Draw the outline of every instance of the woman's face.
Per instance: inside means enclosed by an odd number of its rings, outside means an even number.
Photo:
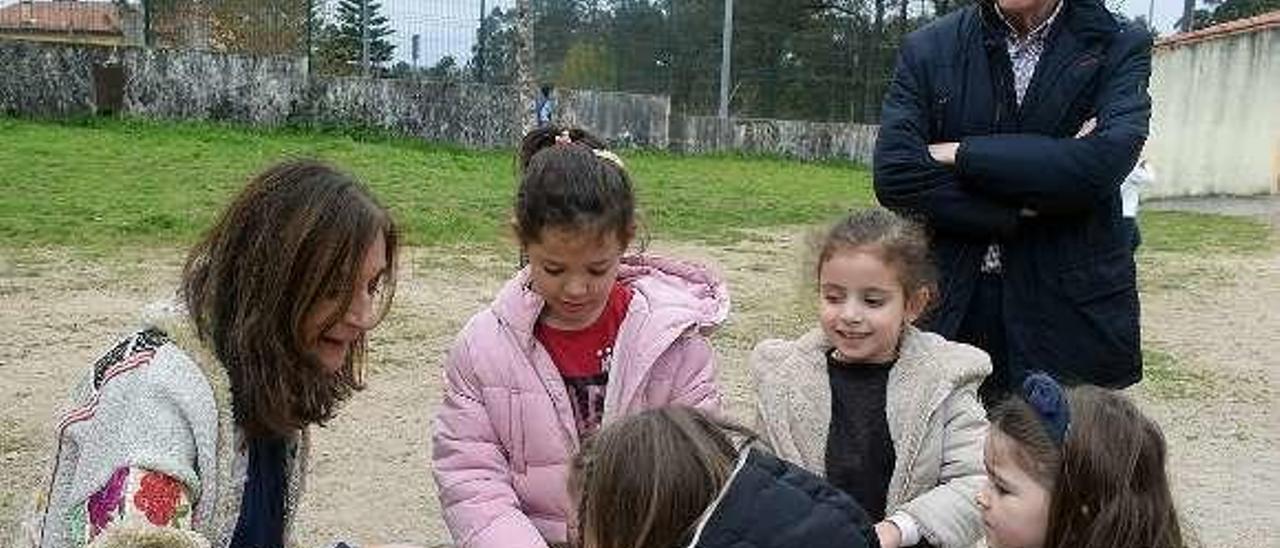
[[[341,292],[333,292],[324,296],[312,307],[304,321],[304,331],[305,350],[319,362],[326,373],[332,374],[340,371],[347,362],[353,346],[362,338],[365,333],[376,325],[379,316],[377,308],[383,279],[387,272],[386,240],[380,230],[362,258],[351,294],[351,303],[345,310],[339,310],[344,300]],[[326,329],[325,324],[336,315],[339,320]]]

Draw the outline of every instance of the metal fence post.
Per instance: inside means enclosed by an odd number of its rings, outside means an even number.
[[[486,4],[485,0],[481,0],[480,5],[480,12],[477,50],[475,66],[476,70],[475,78],[477,82],[483,83],[485,80],[484,74],[485,56],[485,41],[486,35],[484,28],[486,13]]]
[[[143,30],[143,38],[144,46],[149,47],[153,47],[152,18],[152,0],[142,0],[143,18],[144,29]]]
[[[536,96],[536,84],[534,75],[536,59],[535,57],[534,14],[531,0],[516,0],[517,17],[516,28],[517,41],[516,62],[516,84],[518,92],[518,111],[520,115],[522,133],[527,132],[535,126],[535,120],[532,110]]]
[[[365,78],[370,76],[370,41],[368,0],[361,0],[361,60],[362,74]]]
[[[729,103],[731,68],[733,21],[733,12],[734,0],[724,0],[724,14],[722,32],[722,50],[720,74],[719,105],[719,118],[727,120],[729,113]]]

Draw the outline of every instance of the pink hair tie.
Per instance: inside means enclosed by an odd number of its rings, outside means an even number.
[[[568,130],[564,130],[559,133],[555,138],[555,144],[563,144],[565,145],[573,143]]]

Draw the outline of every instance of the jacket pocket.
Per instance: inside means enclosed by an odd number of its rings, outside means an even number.
[[[1060,282],[1064,295],[1076,304],[1083,304],[1101,300],[1113,295],[1133,289],[1136,282],[1135,266],[1131,255],[1125,249],[1118,249],[1087,262],[1067,267],[1060,273]]]
[[[1079,381],[1102,384],[1126,368],[1138,348],[1139,330],[1138,305],[1133,261],[1126,249],[1104,255],[1086,264],[1069,268],[1061,272],[1062,291],[1068,303],[1067,307],[1049,312],[1048,325],[1050,331],[1043,342],[1053,341],[1057,349],[1052,355],[1061,355],[1065,349],[1071,349],[1070,361],[1076,364],[1059,372],[1069,373]]]
[[[494,386],[483,388],[484,407],[492,429],[497,438],[498,448],[511,470],[523,472],[526,462],[524,443],[523,420],[523,410],[519,389],[507,386]]]
[[[527,473],[527,459],[525,443],[524,406],[522,395],[518,389],[511,387],[509,400],[509,438],[511,446],[509,452],[512,470],[517,474],[523,475]]]

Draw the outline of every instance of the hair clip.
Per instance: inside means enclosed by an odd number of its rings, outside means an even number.
[[[602,149],[592,149],[593,153],[599,158],[611,162],[621,169],[625,169],[625,164],[621,158],[610,150]]]
[[[569,130],[564,130],[555,136],[555,144],[563,144],[565,145],[573,143]]]
[[[1041,422],[1053,442],[1060,448],[1063,444],[1070,425],[1070,407],[1063,387],[1049,375],[1042,372],[1036,372],[1027,376],[1022,386],[1024,400],[1035,410]]]

